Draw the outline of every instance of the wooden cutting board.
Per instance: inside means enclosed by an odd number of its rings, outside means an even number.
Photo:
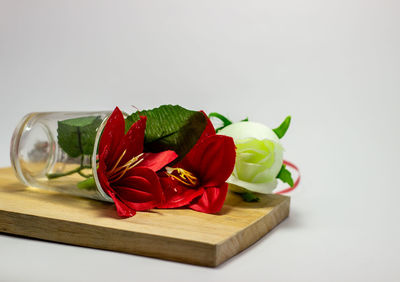
[[[122,252],[206,266],[216,266],[248,247],[267,233],[289,215],[290,198],[282,195],[264,195],[258,203],[246,203],[238,196],[232,193],[228,193],[227,199],[222,210],[216,215],[205,214],[186,209],[157,209],[146,212],[138,212],[133,218],[121,219],[117,217],[113,204],[52,192],[44,191],[36,188],[26,187],[17,180],[11,168],[1,168],[0,173],[0,232],[20,235],[47,240],[82,246]]]

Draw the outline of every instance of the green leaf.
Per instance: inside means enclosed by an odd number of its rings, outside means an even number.
[[[259,199],[253,192],[249,191],[248,192],[240,193],[236,193],[240,195],[245,202],[258,202],[259,200]]]
[[[89,178],[84,180],[78,183],[77,186],[79,189],[86,190],[95,190],[96,188],[96,186],[95,181],[93,177],[91,177]]]
[[[182,158],[186,155],[199,139],[205,128],[207,120],[205,115],[201,112],[189,110],[177,105],[164,105],[154,109],[136,112],[126,118],[125,126],[127,132],[133,123],[139,120],[140,115],[147,117],[147,121],[145,135],[145,151],[150,152],[158,152],[166,150],[173,150],[179,155],[178,160]]]
[[[101,125],[102,119],[98,116],[91,116],[85,117],[63,120],[64,121],[58,121],[58,126],[57,130],[58,136],[58,142],[61,148],[71,157],[77,157],[83,154],[86,155],[90,155],[93,153],[94,143],[96,135],[97,129]]]
[[[282,123],[278,128],[274,129],[273,130],[278,137],[279,138],[281,139],[284,136],[288,129],[291,121],[291,116],[288,116]]]
[[[282,165],[281,169],[278,174],[277,177],[277,178],[290,185],[290,187],[293,187],[294,183],[294,182],[291,175],[290,171],[287,170],[285,165]]]

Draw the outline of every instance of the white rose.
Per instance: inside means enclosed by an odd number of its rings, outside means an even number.
[[[236,146],[236,161],[234,171],[227,181],[230,185],[230,189],[236,192],[244,192],[247,190],[254,192],[267,194],[272,192],[277,187],[277,176],[283,164],[283,148],[278,137],[272,129],[260,123],[250,122],[238,122],[227,126],[218,132],[218,134],[229,136],[233,138]]]

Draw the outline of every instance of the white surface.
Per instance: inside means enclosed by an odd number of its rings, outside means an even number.
[[[279,124],[287,114],[292,114],[292,126],[283,141],[286,149],[286,158],[296,163],[302,170],[303,180],[298,190],[292,193],[291,217],[248,250],[215,269],[204,268],[137,256],[0,235],[0,280],[9,281],[400,281],[399,258],[400,247],[398,166],[400,155],[399,113],[400,69],[399,1],[340,0],[336,1],[108,1],[0,1],[0,144],[0,165],[9,166],[9,141],[14,127],[23,115],[32,111],[57,110],[93,110],[112,109],[115,105],[147,108],[166,103],[177,103],[191,108],[224,113],[236,120],[246,117],[273,127]]]

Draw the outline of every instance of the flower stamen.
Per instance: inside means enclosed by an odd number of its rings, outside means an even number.
[[[108,174],[112,175],[110,174],[113,174],[118,165],[124,156],[126,152],[126,149],[125,149],[117,161],[114,166],[108,173]]]
[[[184,169],[180,168],[176,168],[166,167],[166,172],[169,176],[182,183],[188,186],[193,187],[197,186],[199,183],[199,182],[196,176],[190,172]]]
[[[126,152],[126,150],[124,150],[124,151],[121,155],[116,163],[112,169],[107,172],[107,174],[110,184],[119,180],[131,169],[136,166],[143,161],[143,153],[133,157],[122,165],[119,165],[122,159]]]

